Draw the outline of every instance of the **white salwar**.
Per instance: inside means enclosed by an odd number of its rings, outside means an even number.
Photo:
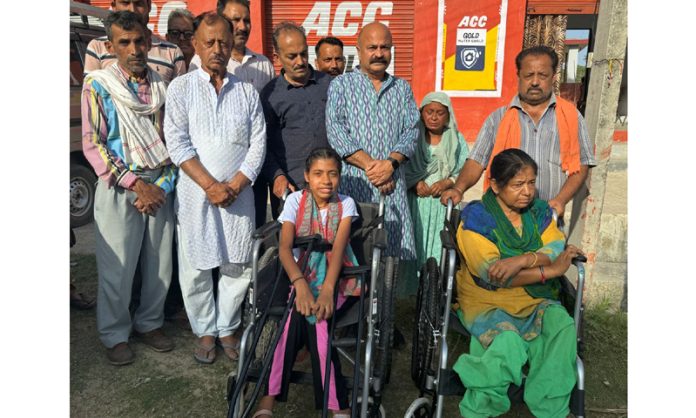
[[[254,200],[251,187],[246,187],[232,204],[225,208],[213,206],[200,186],[181,170],[176,189],[175,209],[177,216],[180,265],[179,278],[186,310],[194,332],[197,336],[208,335],[223,336],[231,334],[239,325],[239,309],[250,278],[248,266],[251,250],[251,239],[254,223]],[[207,73],[200,69],[174,79],[168,87],[164,127],[165,136],[171,159],[178,166],[192,158],[197,158],[210,174],[220,182],[229,182],[239,170],[253,182],[261,169],[265,155],[266,134],[264,117],[258,94],[253,87],[228,73],[218,95],[215,90]],[[218,305],[213,299],[211,269],[221,267],[221,279],[218,285]]]

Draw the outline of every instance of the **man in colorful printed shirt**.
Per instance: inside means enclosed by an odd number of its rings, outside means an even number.
[[[107,357],[113,365],[124,365],[134,362],[134,353],[127,343],[133,327],[138,338],[157,352],[173,350],[173,341],[161,332],[164,319],[163,306],[171,278],[174,218],[172,193],[177,170],[169,158],[162,133],[165,86],[161,77],[147,65],[147,51],[149,32],[138,15],[128,11],[111,13],[105,22],[108,41],[105,45],[118,60],[105,69],[93,72],[85,77],[82,95],[83,152],[99,177],[95,198],[96,254],[99,285],[97,300],[97,326],[102,343],[107,347]],[[141,302],[131,322],[129,307],[134,273],[139,262],[142,278]]]
[[[151,44],[149,48],[147,59],[149,67],[158,73],[167,86],[175,77],[186,73],[186,62],[181,50],[174,44],[167,42],[151,33]],[[103,36],[93,39],[87,46],[83,73],[88,74],[93,71],[106,68],[116,61],[115,55],[106,47],[107,37]],[[147,26],[152,0],[113,0],[110,7],[114,11],[130,11],[138,15],[148,31]]]
[[[412,156],[415,149],[418,130],[419,113],[409,83],[386,72],[391,60],[392,37],[388,27],[378,22],[373,22],[363,27],[358,37],[357,47],[360,63],[354,71],[335,77],[329,87],[326,115],[327,132],[330,145],[349,163],[342,174],[340,192],[350,196],[360,202],[378,202],[380,194],[387,194],[385,220],[389,246],[386,254],[405,260],[415,259],[415,247],[412,222],[408,204],[403,170],[399,170],[399,166]]]

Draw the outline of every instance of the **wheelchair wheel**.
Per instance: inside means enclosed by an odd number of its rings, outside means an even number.
[[[414,325],[412,358],[411,365],[411,376],[418,388],[424,393],[427,389],[427,376],[435,376],[437,368],[434,353],[437,347],[433,342],[433,330],[440,327],[440,318],[441,294],[439,266],[434,258],[429,258],[422,270],[418,293],[416,316]]]
[[[432,408],[431,401],[428,397],[423,397],[417,399],[410,405],[405,414],[403,418],[430,418],[432,415]]]
[[[378,304],[379,320],[378,327],[380,335],[374,367],[374,375],[380,379],[380,385],[379,392],[389,382],[391,371],[391,367],[393,343],[394,312],[395,292],[395,280],[396,274],[395,261],[390,257],[385,258],[384,278],[378,291]]]

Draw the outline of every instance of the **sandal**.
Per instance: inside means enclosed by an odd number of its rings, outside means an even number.
[[[265,415],[265,416],[269,417],[273,417],[273,414],[271,410],[266,409],[262,409],[257,411],[256,412],[252,417],[253,418],[259,418]]]
[[[216,347],[214,343],[212,346],[208,346],[201,344],[199,340],[196,344],[196,347],[194,351],[194,357],[197,362],[204,364],[211,364],[215,361],[216,355]]]
[[[218,338],[218,343],[223,349],[224,354],[232,361],[236,361],[239,359],[239,355],[240,341],[238,340],[233,343],[227,343]],[[227,337],[222,337],[225,338]]]

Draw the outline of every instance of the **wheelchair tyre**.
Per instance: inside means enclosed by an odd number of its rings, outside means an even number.
[[[422,397],[415,400],[409,407],[404,416],[404,418],[429,418],[432,416],[432,412],[433,408],[430,399],[426,397]]]
[[[259,258],[258,263],[258,270],[260,271],[278,257],[278,248],[275,246],[269,246],[262,254]],[[242,311],[242,325],[244,329],[249,325],[251,321],[250,314],[251,307],[249,304],[248,298],[245,297],[244,302],[245,307]]]
[[[416,316],[414,327],[411,371],[412,379],[422,393],[429,389],[426,386],[428,376],[436,376],[437,364],[433,364],[434,354],[436,347],[433,343],[433,332],[435,326],[439,327],[440,321],[441,293],[439,268],[435,259],[431,257],[427,260],[422,272],[418,293]]]
[[[382,404],[377,408],[374,403],[374,400],[371,396],[368,400],[368,417],[373,418],[386,418],[386,412]],[[360,411],[361,408],[362,398],[358,396],[356,410]]]
[[[380,391],[389,382],[391,371],[393,340],[395,285],[396,270],[394,261],[390,256],[385,259],[384,277],[378,292],[378,301],[379,319],[378,328],[380,332],[380,337],[374,367],[374,375],[380,379],[381,385]]]

